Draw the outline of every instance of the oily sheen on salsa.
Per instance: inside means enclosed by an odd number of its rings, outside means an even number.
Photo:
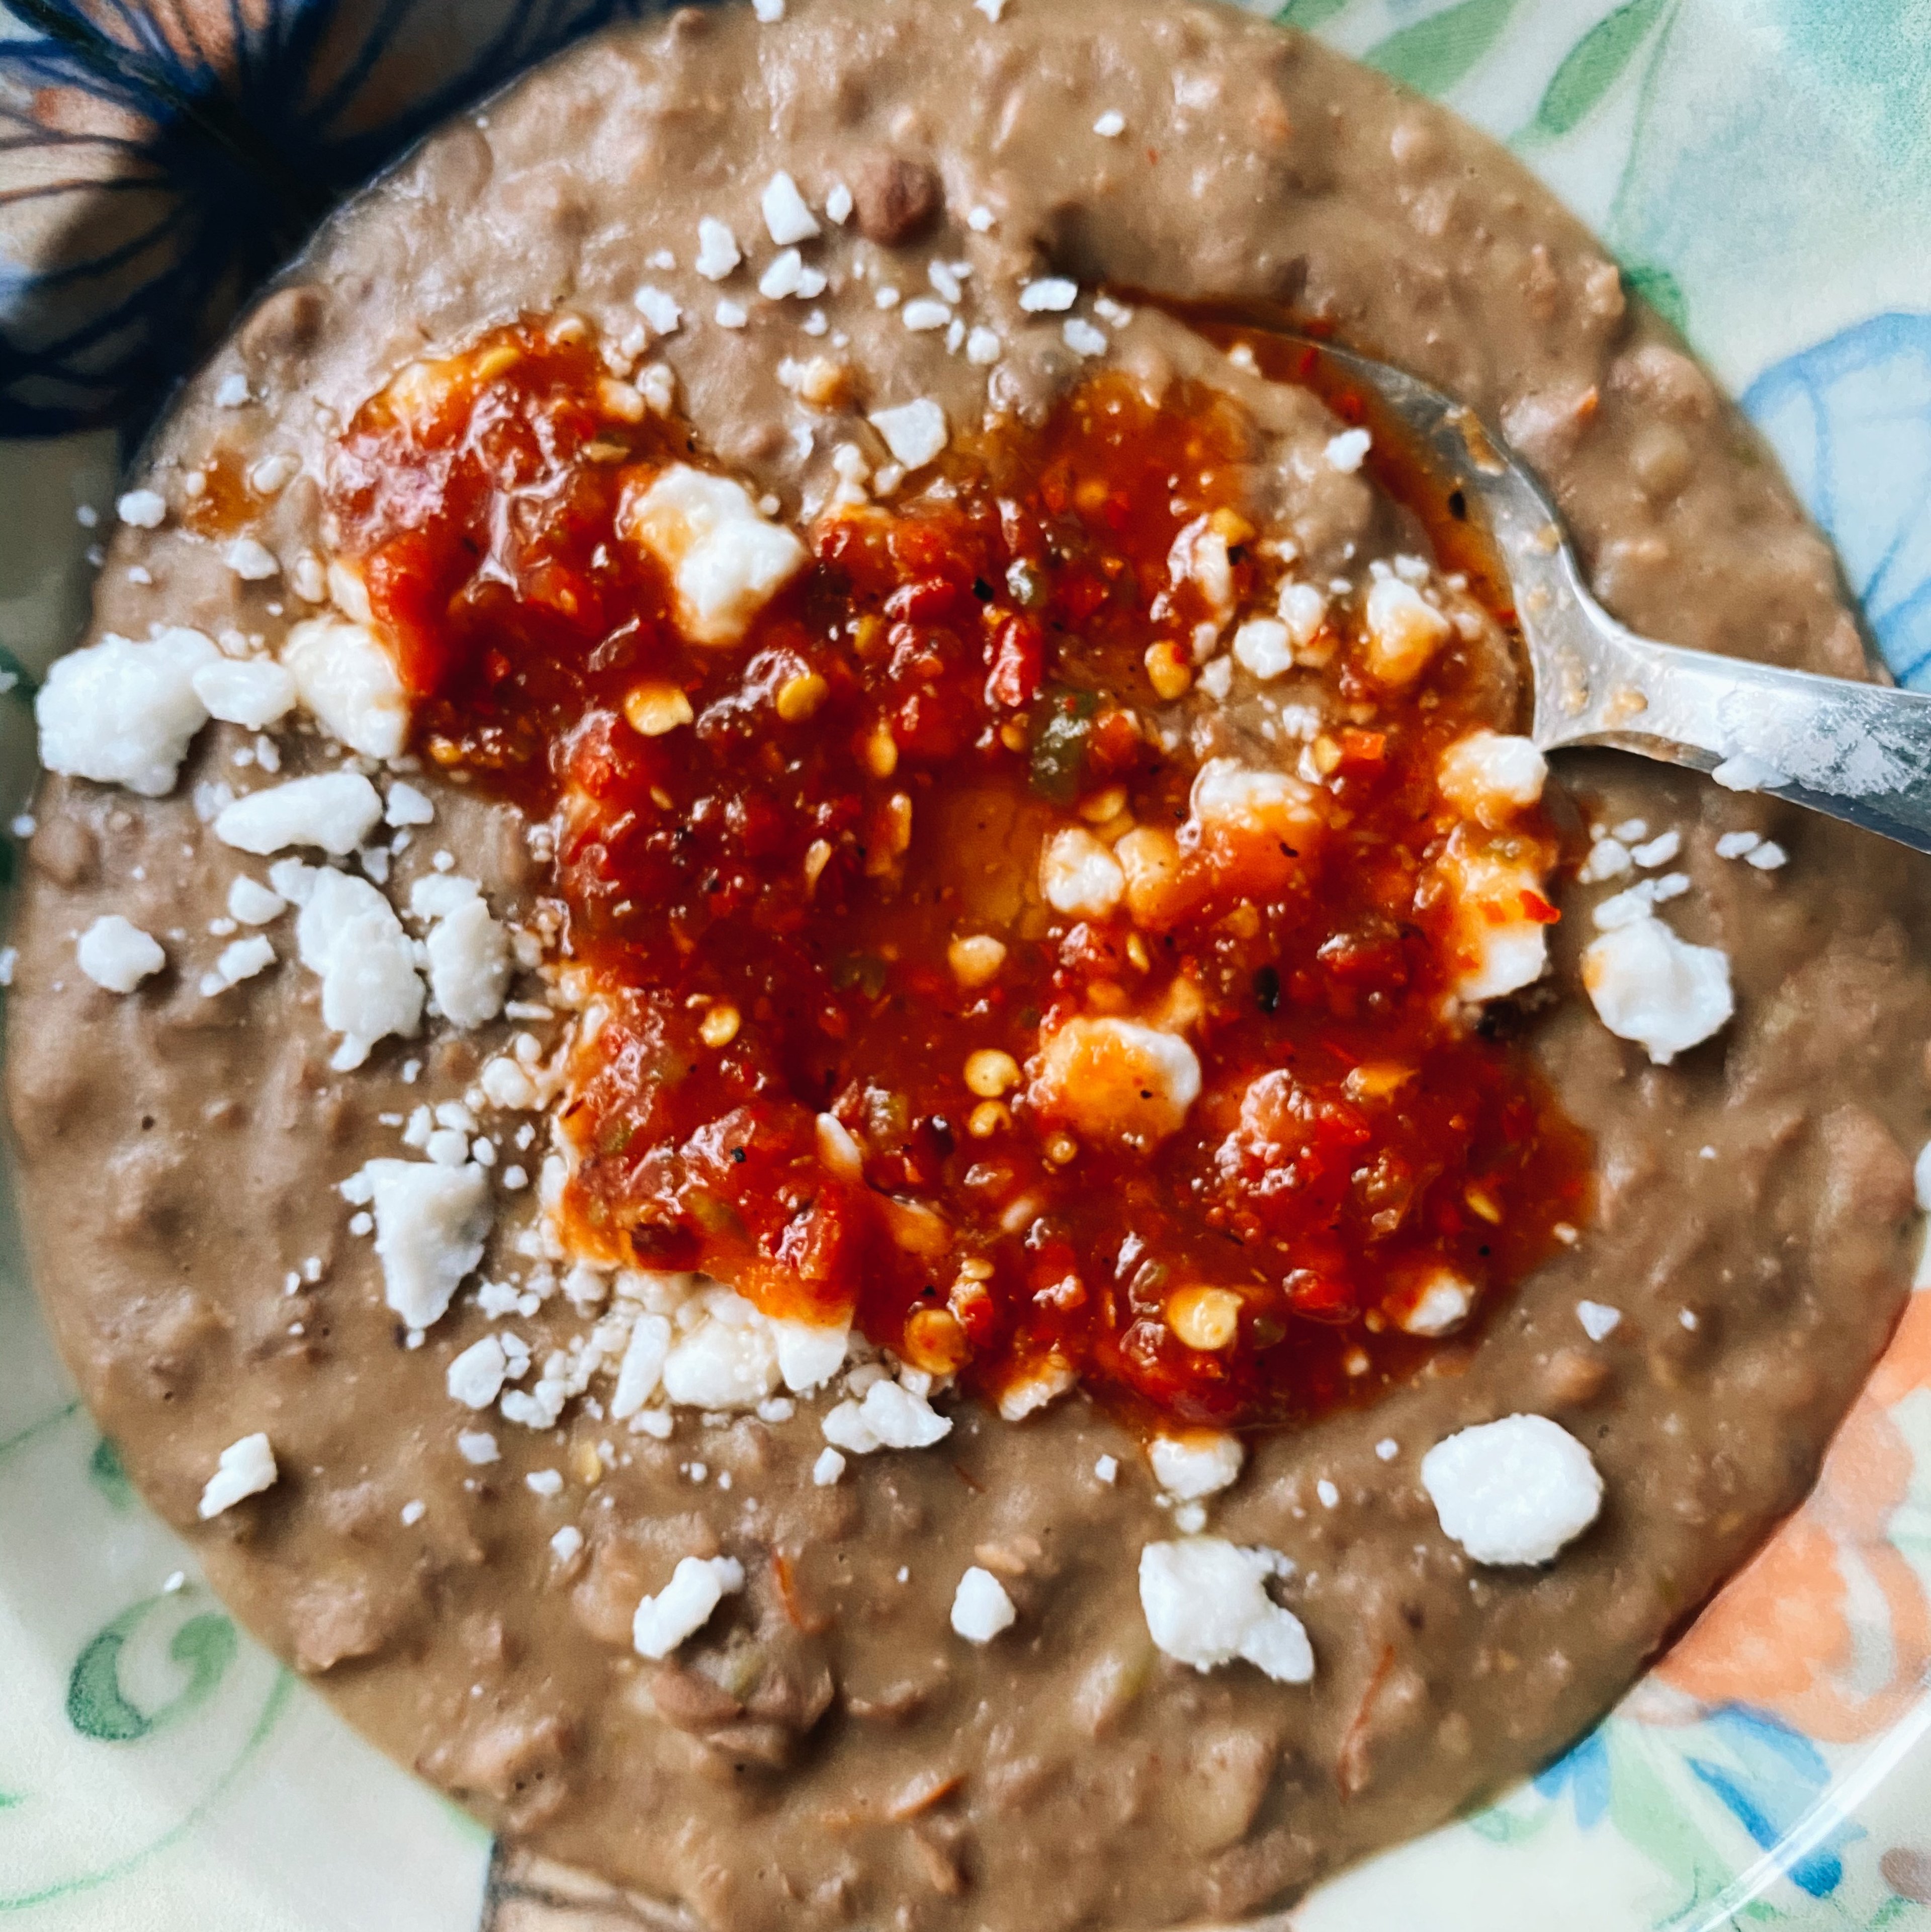
[[[661,567],[619,533],[625,496],[670,463],[707,460],[676,422],[613,406],[597,352],[579,332],[528,322],[442,366],[433,395],[377,395],[353,421],[337,454],[334,506],[415,702],[418,748],[439,768],[554,824],[553,880],[575,990],[598,1016],[576,1051],[564,1123],[580,1154],[560,1214],[585,1250],[645,1269],[701,1270],[731,1282],[768,1313],[855,1324],[911,1364],[998,1397],[1051,1363],[1138,1418],[1234,1426],[1303,1418],[1372,1394],[1442,1343],[1403,1330],[1402,1312],[1444,1268],[1493,1303],[1585,1217],[1588,1148],[1516,1049],[1473,1028],[1450,994],[1450,908],[1426,880],[1453,819],[1435,789],[1443,750],[1493,716],[1493,686],[1459,644],[1397,693],[1375,682],[1340,606],[1309,652],[1336,722],[1315,742],[1321,820],[1305,844],[1205,842],[1181,852],[1153,915],[1087,921],[1055,913],[1033,886],[1042,844],[1058,827],[1182,826],[1198,762],[1171,722],[1186,693],[1201,592],[1169,574],[1176,537],[1202,517],[1220,519],[1240,598],[1261,540],[1233,509],[1244,432],[1237,404],[1195,384],[1155,406],[1122,374],[1087,380],[1038,427],[964,437],[894,501],[830,506],[808,531],[809,561],[737,643],[700,645],[679,634]],[[1069,1017],[1161,1007],[1189,1028],[1202,1090],[1179,1130],[1156,1138],[1070,1133],[1024,1076],[1042,1040]]]

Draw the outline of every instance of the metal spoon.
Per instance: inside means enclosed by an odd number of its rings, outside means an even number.
[[[1658,642],[1635,634],[1605,610],[1588,590],[1555,505],[1539,481],[1469,408],[1394,367],[1318,340],[1308,342],[1339,370],[1379,395],[1455,482],[1480,504],[1510,578],[1534,682],[1532,738],[1541,748],[1606,746],[1711,772],[1720,784],[1789,800],[1924,851],[1931,851],[1931,695],[1749,662]]]

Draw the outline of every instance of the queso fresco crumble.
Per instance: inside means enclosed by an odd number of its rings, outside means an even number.
[[[921,397],[873,411],[874,440],[838,448],[832,493],[790,517],[704,454],[645,343],[696,322],[666,289],[640,287],[636,341],[609,343],[571,314],[531,320],[400,371],[343,430],[327,482],[335,554],[280,560],[234,529],[245,479],[212,473],[182,510],[247,580],[286,573],[291,621],[272,648],[178,627],[103,640],[56,664],[37,706],[49,768],[160,797],[210,718],[256,734],[250,784],[203,786],[195,802],[236,867],[210,960],[107,915],[75,937],[78,970],[130,996],[171,965],[213,999],[265,971],[311,974],[342,1072],[445,1027],[524,1024],[466,1092],[394,1117],[397,1150],[337,1178],[349,1231],[370,1240],[412,1346],[466,1293],[490,1324],[445,1372],[463,1456],[493,1462],[500,1426],[547,1430],[574,1403],[637,1433],[822,1404],[817,1483],[841,1481],[852,1457],[933,1450],[972,1397],[1014,1426],[1079,1387],[1137,1429],[1177,1533],[1138,1552],[1141,1600],[1158,1647],[1204,1672],[1239,1661],[1292,1684],[1317,1667],[1305,1629],[1268,1592],[1287,1558],[1206,1534],[1207,1503],[1240,1480],[1243,1429],[1309,1418],[1414,1372],[1587,1218],[1588,1148],[1518,1052],[1486,1033],[1483,1008],[1542,977],[1558,848],[1536,748],[1508,731],[1505,635],[1466,576],[1404,550],[1316,581],[1288,532],[1250,524],[1231,481],[1252,428],[1235,397],[1196,381],[1155,404],[1105,356],[1120,304],[1045,278],[1018,296],[1093,366],[1043,423],[966,425]],[[1633,881],[1595,907],[1584,981],[1603,1023],[1665,1064],[1730,1017],[1727,961],[1667,925],[1675,834],[1597,826],[1582,878]],[[1583,1444],[1545,1417],[1519,1414],[1435,1444],[1420,1473],[1444,1528],[1480,1563],[1546,1563],[1596,1517],[1603,1486]],[[444,856],[403,897],[386,890],[391,857],[434,832],[436,782],[460,782],[520,806],[549,886],[535,917],[511,926]],[[667,1658],[745,1580],[735,1558],[690,1556],[635,1609],[637,1652]],[[825,280],[802,256],[820,219],[785,174],[765,190],[766,298],[811,299]],[[1000,352],[965,320],[962,266],[937,262],[902,319],[983,364]],[[950,1624],[967,1642],[994,1642],[1019,1614],[998,1577],[962,1572]],[[208,1517],[277,1482],[268,1435],[225,1451],[200,1504]],[[780,372],[808,403],[842,398],[853,380],[829,344]],[[1329,425],[1314,460],[1372,478],[1373,434]],[[727,226],[705,221],[696,272],[722,280],[743,258]],[[328,770],[283,778],[278,747],[292,728],[330,748]],[[1235,752],[1202,723],[1236,698],[1261,722]],[[501,1216],[519,1219],[514,1270],[476,1278]],[[155,528],[171,506],[144,490],[121,513]],[[1767,869],[1783,856],[1753,836],[1735,855]]]

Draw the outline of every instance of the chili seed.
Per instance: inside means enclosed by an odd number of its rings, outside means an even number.
[[[1144,664],[1156,695],[1164,701],[1174,701],[1183,695],[1192,683],[1193,671],[1177,645],[1169,640],[1162,640],[1149,646],[1144,656]]]
[[[961,986],[970,990],[990,982],[1000,972],[1008,952],[1003,943],[988,934],[964,936],[952,941],[948,949],[948,964]]]
[[[931,1373],[951,1373],[961,1366],[970,1352],[965,1332],[958,1318],[946,1309],[927,1308],[914,1312],[905,1324],[904,1337],[907,1352],[916,1366]]]
[[[1021,1076],[1018,1064],[1011,1054],[997,1049],[982,1049],[970,1054],[965,1066],[965,1081],[970,1091],[984,1099],[997,1099],[1018,1084]]]
[[[823,676],[815,672],[806,672],[791,676],[778,691],[775,706],[781,719],[787,722],[800,722],[814,716],[829,694],[829,686]]]
[[[1187,1348],[1210,1353],[1230,1346],[1237,1336],[1243,1299],[1237,1292],[1225,1288],[1198,1287],[1181,1289],[1168,1299],[1164,1312],[1168,1327]]]
[[[983,1139],[990,1138],[1011,1124],[1010,1110],[1000,1101],[988,1099],[974,1108],[967,1120],[967,1132],[970,1137]]]
[[[651,683],[634,686],[624,699],[622,709],[627,722],[641,736],[652,737],[661,736],[693,722],[694,712],[687,694],[679,688],[669,684]]]
[[[736,1037],[740,1028],[741,1018],[738,1009],[729,1004],[717,1004],[709,1009],[700,1025],[700,1034],[705,1045],[715,1049],[727,1045]]]

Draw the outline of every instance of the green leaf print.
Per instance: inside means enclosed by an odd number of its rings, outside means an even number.
[[[0,686],[16,702],[30,706],[38,688],[37,682],[13,652],[4,645],[0,645]]]
[[[1469,1817],[1465,1820],[1470,1829],[1489,1842],[1505,1845],[1519,1844],[1540,1833],[1555,1814],[1558,1807],[1546,1803],[1531,1816],[1499,1805]]]
[[[1366,63],[1399,82],[1423,93],[1439,95],[1450,90],[1477,65],[1498,40],[1515,9],[1516,0],[1461,0],[1459,3],[1399,30],[1376,44],[1363,57]]]
[[[109,1504],[118,1510],[130,1508],[135,1498],[117,1449],[112,1442],[103,1437],[98,1441],[89,1460],[88,1476]]]
[[[1690,1820],[1680,1796],[1671,1790],[1651,1761],[1645,1747],[1621,1725],[1612,1724],[1606,1731],[1612,1765],[1610,1816],[1615,1829],[1681,1888],[1682,1896],[1666,1923],[1717,1893],[1730,1876],[1724,1859]]]
[[[136,1602],[102,1629],[82,1651],[70,1677],[67,1700],[68,1720],[82,1736],[106,1742],[133,1742],[169,1725],[202,1703],[215,1688],[237,1654],[238,1642],[233,1625],[226,1616],[208,1612],[192,1617],[178,1628],[167,1646],[169,1659],[188,1672],[186,1684],[170,1699],[151,1712],[144,1711],[127,1696],[121,1685],[118,1666],[126,1644],[156,1607],[169,1599],[157,1595]]]
[[[1309,32],[1317,29],[1345,10],[1350,0],[1286,0],[1274,15],[1276,23]]]
[[[1687,334],[1689,316],[1687,301],[1675,276],[1669,270],[1650,264],[1625,264],[1623,278],[1629,290],[1644,300],[1681,334]]]
[[[1572,131],[1600,104],[1671,4],[1671,0],[1628,0],[1585,33],[1561,63],[1544,93],[1536,113],[1525,133],[1529,137],[1558,138]]]

